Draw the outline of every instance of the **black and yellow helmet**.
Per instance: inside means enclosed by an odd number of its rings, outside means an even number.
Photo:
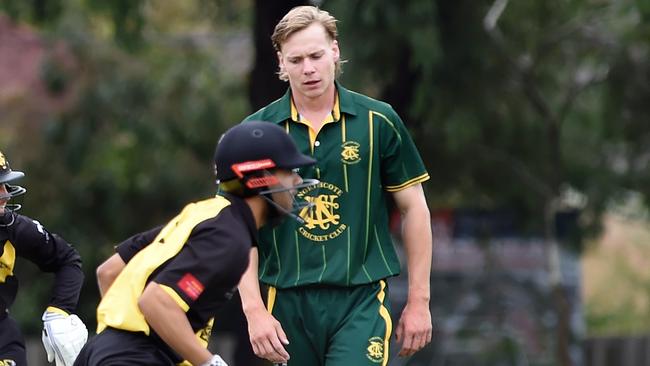
[[[24,173],[19,171],[12,171],[8,162],[3,153],[0,150],[0,183],[7,183],[24,177]]]
[[[260,177],[260,172],[276,169],[284,169],[289,170],[314,165],[316,160],[300,152],[291,137],[280,127],[273,123],[261,121],[251,121],[234,126],[224,133],[220,139],[215,152],[215,164],[216,176],[221,188],[228,191],[230,187],[242,185],[248,190],[253,190],[268,187],[269,183]]]
[[[319,181],[315,179],[301,179],[301,183],[288,187],[279,185],[279,181],[273,174],[274,169],[293,170],[314,165],[317,161],[311,157],[300,152],[292,138],[288,135],[284,129],[274,123],[261,121],[250,121],[232,127],[222,135],[217,146],[215,156],[215,171],[220,191],[243,197],[248,197],[259,195],[267,201],[271,209],[268,215],[270,225],[277,225],[285,215],[291,217],[300,223],[304,223],[297,213],[312,206],[305,198],[297,199],[295,193],[302,189],[318,185]],[[292,208],[288,209],[275,202],[272,194],[291,191],[293,201]]]
[[[9,163],[3,153],[0,150],[0,184],[5,184],[7,188],[10,198],[17,196],[26,192],[24,188],[19,186],[6,184],[16,180],[24,177],[26,175],[22,172],[18,171],[13,171],[10,167]]]

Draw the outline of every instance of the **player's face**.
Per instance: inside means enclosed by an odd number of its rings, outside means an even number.
[[[317,22],[308,27],[291,35],[281,46],[281,52],[277,53],[281,69],[287,73],[291,89],[293,94],[310,99],[315,99],[334,89],[335,71],[335,63],[340,57],[337,41],[330,39],[322,25]]]
[[[288,170],[277,170],[275,174],[279,181],[279,188],[289,188],[293,187],[302,183],[302,178],[296,173],[292,171]],[[297,193],[295,189],[288,189],[290,190],[279,192],[273,193],[272,196],[274,201],[289,212],[293,209],[294,196]]]
[[[7,188],[6,190],[6,186],[3,182],[3,184],[0,184],[0,214],[4,213],[5,207],[10,197]]]

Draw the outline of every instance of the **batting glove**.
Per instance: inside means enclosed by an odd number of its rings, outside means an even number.
[[[199,366],[228,366],[227,363],[218,355],[216,354],[212,356],[213,357]]]
[[[48,362],[56,361],[56,366],[72,366],[77,356],[86,342],[88,336],[88,332],[86,326],[76,314],[69,315],[65,312],[57,308],[49,307],[44,313],[42,319],[44,323],[44,328],[42,334],[42,341],[47,354]]]

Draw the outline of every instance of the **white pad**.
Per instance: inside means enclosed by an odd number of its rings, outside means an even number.
[[[56,360],[56,366],[72,366],[77,356],[86,342],[88,336],[88,332],[85,325],[78,316],[73,314],[68,316],[51,312],[47,312],[43,315],[44,329],[42,333],[42,341],[47,353],[47,357],[49,362]]]

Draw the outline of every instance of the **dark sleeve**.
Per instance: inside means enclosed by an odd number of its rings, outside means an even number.
[[[128,263],[133,257],[138,252],[145,247],[152,243],[155,238],[162,229],[163,227],[162,225],[147,231],[134,235],[117,245],[115,249],[125,263]]]
[[[214,225],[212,220],[208,220],[195,228],[183,248],[153,280],[174,290],[182,299],[189,306],[199,298],[204,290],[221,291],[221,294],[210,293],[209,297],[227,297],[230,292],[238,283],[248,264],[251,239],[242,223],[231,223],[227,225]]]
[[[84,277],[81,268],[81,259],[77,250],[60,237],[48,231],[37,221],[21,215],[16,215],[16,220],[9,228],[9,237],[16,250],[16,254],[33,262],[44,272],[50,272],[55,274],[55,279],[50,300],[48,305],[56,307],[71,313],[75,311]]]

